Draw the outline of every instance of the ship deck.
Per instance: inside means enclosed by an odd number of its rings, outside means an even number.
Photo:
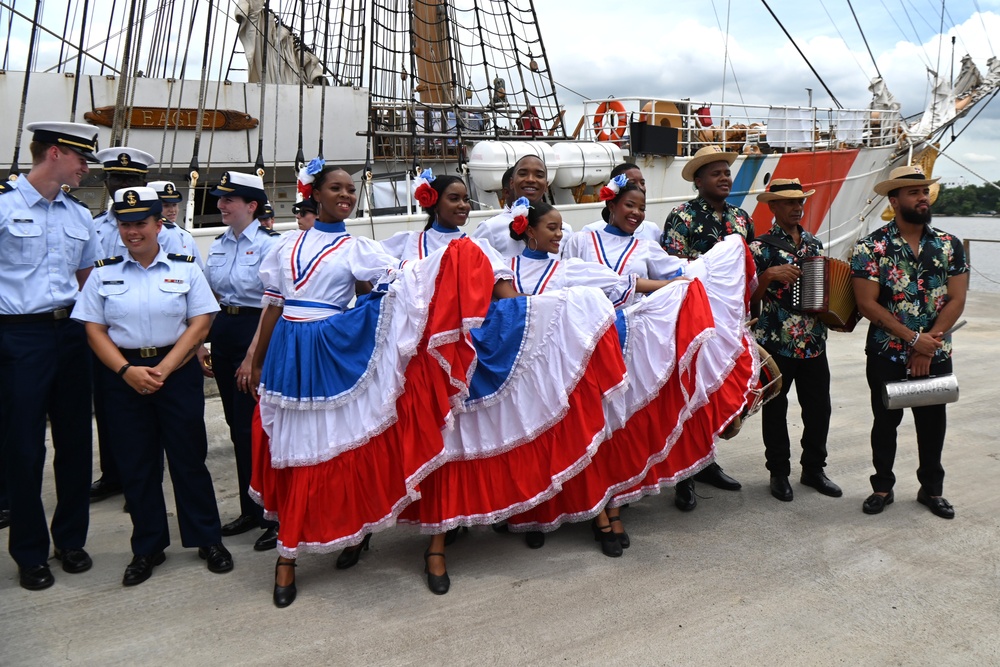
[[[571,525],[549,535],[543,550],[528,550],[521,537],[475,528],[448,549],[452,591],[438,598],[426,589],[421,558],[427,539],[406,526],[377,534],[355,569],[334,570],[335,555],[303,555],[298,572],[299,598],[289,609],[275,609],[270,601],[275,554],[252,551],[256,531],[225,540],[237,563],[232,574],[211,575],[193,549],[183,549],[171,518],[174,543],[148,583],[123,589],[120,578],[129,560],[130,523],[119,496],[93,505],[88,549],[95,562],[91,572],[68,576],[52,561],[56,585],[38,593],[19,589],[14,561],[0,558],[0,663],[7,665],[96,664],[481,664],[500,665],[553,664],[994,664],[1000,661],[1000,529],[1000,454],[995,361],[1000,355],[1000,301],[995,293],[972,292],[964,315],[970,324],[955,336],[962,400],[949,407],[945,495],[956,506],[956,520],[940,520],[916,502],[916,447],[910,414],[904,418],[896,464],[896,502],[879,516],[863,515],[860,504],[870,492],[869,406],[863,359],[864,325],[852,334],[832,334],[829,349],[833,379],[833,413],[827,473],[844,488],[844,498],[830,499],[793,481],[795,501],[784,504],[770,497],[757,416],[751,419],[737,438],[720,444],[719,462],[745,486],[739,493],[698,485],[699,508],[685,515],[672,508],[672,491],[637,503],[623,513],[633,544],[619,560],[602,556],[586,525]],[[232,453],[218,398],[209,398],[207,419],[210,431],[209,461],[224,522],[239,513]],[[55,507],[50,464],[43,484],[47,509]],[[793,398],[789,422],[793,441],[797,440],[800,424]]]

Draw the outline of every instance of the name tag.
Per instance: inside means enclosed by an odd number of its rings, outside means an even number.
[[[167,278],[163,280],[165,283],[178,284],[182,284],[185,282],[184,279]]]
[[[14,223],[33,223],[34,221],[33,219],[13,218],[12,221]]]
[[[102,282],[103,285],[120,285],[124,284],[124,280],[107,280]]]

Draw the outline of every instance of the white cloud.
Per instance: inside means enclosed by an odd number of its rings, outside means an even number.
[[[994,155],[968,152],[961,155],[964,161],[972,163],[989,163],[996,162],[998,158]]]

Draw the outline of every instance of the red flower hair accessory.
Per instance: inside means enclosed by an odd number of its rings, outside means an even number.
[[[524,233],[528,226],[527,214],[530,204],[526,197],[521,197],[516,200],[511,208],[511,213],[513,217],[511,225],[512,231],[519,235]]]
[[[602,201],[608,201],[614,199],[620,191],[628,182],[628,177],[624,174],[620,174],[615,177],[605,186],[603,186],[599,192],[599,199]]]
[[[325,161],[318,157],[313,159],[306,165],[301,168],[297,175],[297,189],[301,194],[303,199],[307,199],[311,197],[315,175],[322,171],[325,165]]]
[[[429,208],[435,205],[438,200],[438,193],[430,185],[435,179],[431,169],[425,169],[414,180],[416,185],[414,191],[414,197],[418,204],[425,209]]]

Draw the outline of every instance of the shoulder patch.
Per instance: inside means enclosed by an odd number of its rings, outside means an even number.
[[[89,213],[89,206],[85,203],[71,194],[67,192],[65,193],[67,198],[88,210]]]
[[[192,263],[194,262],[194,257],[190,255],[186,255],[174,253],[168,253],[167,256],[168,259],[178,261]]]
[[[93,215],[93,218],[96,219],[99,217],[103,216],[109,212],[107,210],[103,210]]]
[[[100,267],[107,266],[123,262],[124,260],[124,256],[113,256],[103,259],[99,260],[95,263],[95,267]]]
[[[263,227],[261,229],[270,236],[274,237],[283,235],[279,232],[275,230]]]
[[[225,232],[222,233],[215,237],[215,240],[222,239],[225,234]]]
[[[0,194],[4,194],[14,189],[9,182],[0,183]]]
[[[175,228],[177,225],[174,223],[170,222],[165,218],[161,218],[161,221],[164,227],[171,229]]]

